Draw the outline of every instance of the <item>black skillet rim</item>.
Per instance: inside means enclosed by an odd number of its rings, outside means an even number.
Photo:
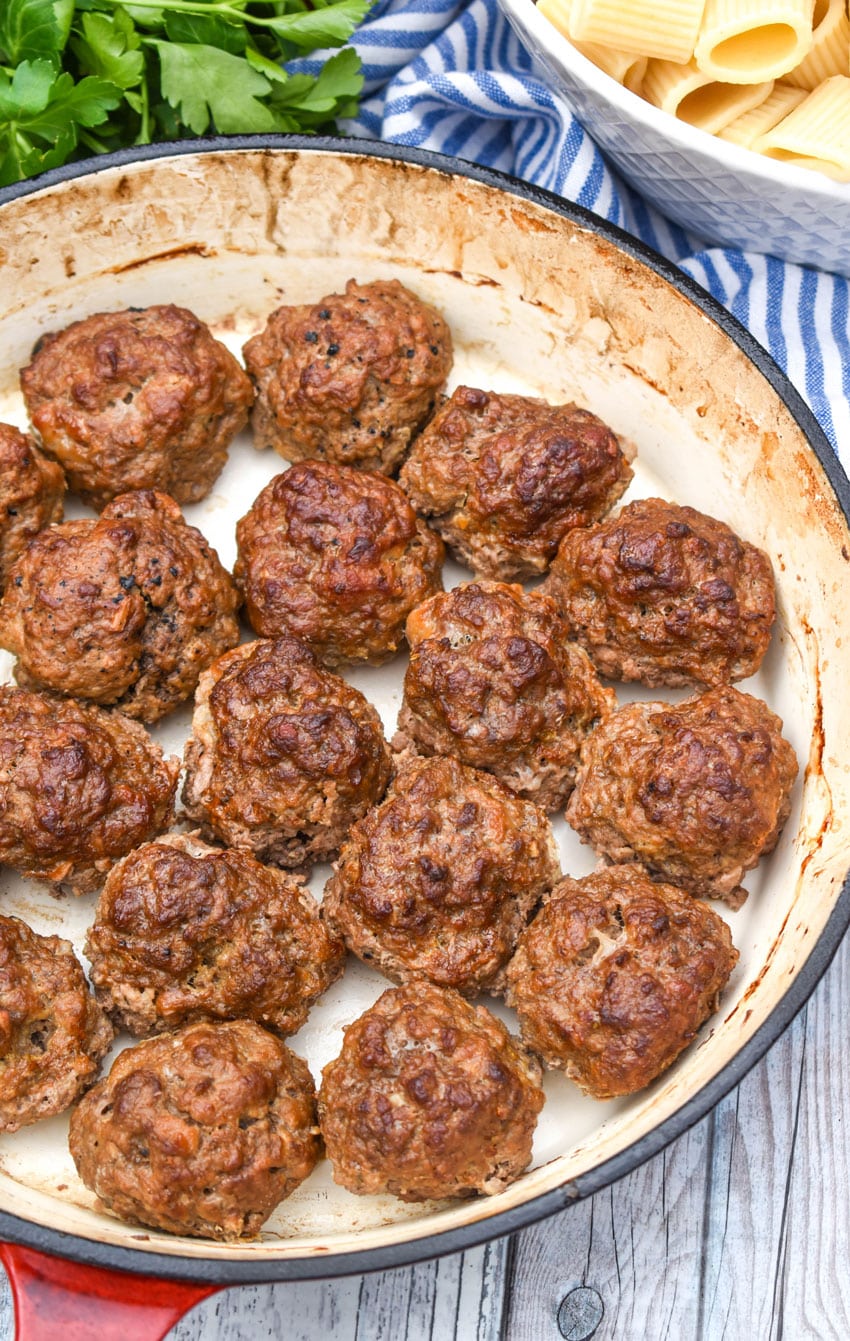
[[[183,1280],[219,1286],[331,1278],[402,1267],[467,1249],[523,1229],[610,1185],[650,1159],[710,1112],[777,1040],[804,1005],[828,967],[850,923],[850,878],[848,874],[824,929],[783,997],[762,1025],[726,1066],[670,1117],[622,1151],[585,1174],[520,1205],[461,1227],[372,1249],[296,1258],[249,1260],[205,1259],[126,1248],[40,1225],[8,1212],[0,1211],[0,1238],[79,1263],[170,1280]],[[737,345],[779,395],[802,430],[824,470],[845,517],[850,521],[850,484],[818,420],[769,353],[734,316],[686,274],[641,241],[583,207],[508,174],[434,152],[355,137],[287,135],[221,136],[134,147],[60,167],[35,178],[0,189],[0,205],[63,183],[108,169],[156,159],[207,153],[251,151],[303,151],[345,154],[400,161],[453,177],[460,176],[530,201],[601,236],[629,257],[647,266],[697,307]]]

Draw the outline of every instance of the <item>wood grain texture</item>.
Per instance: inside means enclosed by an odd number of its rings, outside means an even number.
[[[809,1004],[762,1061],[708,1117],[654,1159],[602,1193],[505,1241],[411,1268],[336,1281],[233,1289],[203,1303],[171,1331],[168,1341],[392,1341],[559,1341],[558,1308],[569,1291],[586,1285],[599,1294],[604,1311],[593,1341],[846,1341],[850,1334],[850,1063],[847,1040],[850,1016],[850,942],[846,940]],[[0,1341],[11,1341],[13,1326],[9,1292],[0,1281]]]

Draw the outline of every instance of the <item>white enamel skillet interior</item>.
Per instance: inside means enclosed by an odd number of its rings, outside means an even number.
[[[704,1115],[745,1073],[792,1019],[824,971],[850,919],[850,892],[845,885],[850,814],[850,538],[847,521],[850,489],[820,428],[780,370],[735,320],[673,266],[593,215],[514,179],[453,160],[361,141],[253,137],[146,148],[68,168],[0,193],[0,420],[26,424],[17,377],[39,335],[96,311],[174,301],[195,310],[236,353],[278,303],[314,301],[354,278],[397,277],[443,312],[453,332],[457,355],[451,382],[576,401],[596,412],[637,448],[636,476],[628,497],[659,493],[719,517],[771,555],[778,585],[779,622],[763,669],[741,687],[764,698],[782,717],[801,764],[791,816],[778,848],[745,882],[751,897],[740,911],[727,915],[741,957],[717,1014],[673,1068],[642,1094],[604,1104],[585,1098],[560,1074],[548,1074],[532,1169],[498,1197],[421,1206],[354,1196],[333,1184],[326,1161],[275,1214],[256,1243],[224,1245],[129,1227],[103,1211],[77,1178],[67,1150],[67,1117],[55,1118],[0,1139],[0,1236],[82,1261],[164,1276],[222,1283],[322,1276],[393,1266],[472,1245],[520,1227],[602,1187],[638,1165]],[[256,453],[245,433],[207,501],[186,510],[230,566],[235,556],[234,523],[284,463],[272,453]],[[339,1049],[343,1028],[388,985],[377,973],[353,961],[291,1042],[319,1080],[321,1068]],[[2,871],[2,910],[82,945],[95,900],[60,897]],[[349,677],[379,707],[389,735],[400,704],[403,656],[384,668],[353,671]],[[565,873],[591,871],[596,859],[558,817],[555,824]],[[180,751],[189,725],[189,710],[176,713],[154,732],[167,749]],[[320,868],[310,883],[319,897],[328,868]],[[449,564],[447,585],[471,575]],[[486,1001],[516,1028],[512,1012]],[[71,501],[67,515],[87,515]]]

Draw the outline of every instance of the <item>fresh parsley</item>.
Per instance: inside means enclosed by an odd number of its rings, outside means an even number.
[[[12,183],[73,159],[122,147],[215,132],[223,134],[331,129],[338,118],[354,114],[363,82],[357,53],[344,45],[370,8],[374,0],[127,0],[0,0],[0,186]],[[320,49],[343,47],[324,61],[317,75],[287,72],[283,63]]]

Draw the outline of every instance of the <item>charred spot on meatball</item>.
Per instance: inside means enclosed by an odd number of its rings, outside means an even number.
[[[403,757],[407,750],[424,755],[454,754],[465,764],[491,772],[513,791],[549,811],[559,809],[572,789],[582,740],[614,707],[613,691],[603,688],[585,652],[571,643],[551,599],[536,592],[526,593],[519,585],[484,582],[473,582],[431,598],[412,613],[405,626],[411,653],[394,745]]]
[[[30,437],[11,425],[0,423],[0,594],[5,588],[11,568],[33,538],[47,526],[62,519],[65,485],[64,475],[60,466],[43,455]]]
[[[638,680],[650,686],[695,684],[713,686],[748,677],[758,669],[766,652],[775,615],[775,590],[770,560],[760,549],[740,539],[725,523],[689,508],[651,497],[628,504],[617,515],[590,528],[566,534],[543,588],[555,601],[573,636],[588,652],[601,674],[621,680]]]
[[[65,694],[122,711],[125,715],[147,722],[156,721],[192,694],[201,673],[219,654],[239,641],[238,592],[231,578],[202,534],[185,522],[175,501],[162,493],[143,491],[121,495],[105,508],[99,519],[62,522],[41,533],[17,562],[0,609],[0,645],[17,655],[15,678],[22,686]]]
[[[275,640],[257,640],[223,655],[201,678],[196,697],[192,736],[186,746],[183,800],[187,816],[198,823],[204,835],[283,867],[297,867],[333,856],[353,823],[383,796],[390,774],[389,752],[378,713],[359,691],[336,675],[320,667],[309,648],[291,635]]]
[[[384,802],[358,822],[345,842],[322,900],[322,918],[343,936],[349,949],[399,983],[419,976],[467,995],[502,989],[502,970],[539,899],[560,877],[558,854],[550,823],[542,809],[514,795],[491,775],[469,768],[450,756],[411,763],[397,775]]]
[[[113,1039],[113,1029],[92,995],[70,942],[54,935],[39,935],[18,918],[0,916],[0,1131],[13,1132],[26,1125],[64,1111],[96,1080],[101,1061]]]
[[[583,751],[579,775],[567,811],[567,821],[608,863],[639,861],[655,878],[676,884],[699,896],[721,898],[735,908],[747,897],[740,880],[777,842],[790,810],[790,795],[798,767],[793,747],[782,737],[782,722],[762,701],[730,686],[721,686],[672,705],[660,702],[626,704],[595,730]]]
[[[248,341],[243,350],[246,367],[258,390],[251,421],[257,448],[272,447],[289,462],[318,457],[391,475],[411,441],[432,412],[450,371],[453,354],[451,332],[440,314],[395,279],[361,284],[352,279],[347,282],[344,294],[329,294],[313,305],[283,306],[271,314],[263,331]]]
[[[174,1233],[227,1241],[255,1237],[270,1214],[311,1172],[319,1156],[314,1083],[306,1064],[276,1037],[248,1019],[225,1022],[199,1022],[131,1046],[120,1053],[106,1078],[90,1090],[71,1115],[69,1148],[81,1178],[106,1207],[125,1220]]]
[[[238,559],[234,575],[245,597],[247,617],[256,633],[269,638],[288,632],[304,640],[327,667],[366,661],[376,665],[394,655],[403,639],[405,618],[415,606],[441,588],[442,542],[416,517],[399,485],[382,475],[322,461],[301,462],[274,478],[261,493],[248,513],[237,524]]]
[[[388,991],[345,1031],[341,1055],[324,1068],[319,1097],[319,1120],[335,1181],[357,1194],[390,1193],[408,1202],[499,1193],[523,1171],[531,1160],[533,1134],[543,1102],[539,1064],[491,1013],[466,1001],[457,992],[420,980]]]
[[[231,440],[246,424],[254,393],[250,380],[234,357],[190,311],[170,304],[92,315],[42,339],[20,378],[25,404],[46,451],[64,467],[70,488],[97,510],[128,490],[155,489],[168,493],[181,503],[196,502],[206,496],[224,465]]]
[[[166,757],[141,725],[114,712],[5,685],[0,686],[0,861],[26,877],[51,882],[80,895],[100,888],[111,866],[133,848],[159,834],[172,820],[180,760]]]
[[[318,906],[299,878],[262,865],[245,853],[211,848],[190,837],[172,835],[136,849],[112,869],[103,888],[85,946],[98,1001],[116,1023],[139,1037],[205,1019],[250,1018],[284,1036],[295,1032],[306,1021],[310,1007],[343,970],[344,946],[320,921]]]
[[[461,385],[431,419],[417,439],[399,477],[415,509],[440,533],[453,554],[482,577],[503,580],[531,577],[547,570],[566,531],[586,526],[603,516],[624,492],[632,477],[632,469],[617,437],[596,415],[574,404],[552,405],[538,398],[489,392]]]
[[[668,1067],[690,1043],[705,1020],[717,1009],[720,994],[738,959],[728,925],[709,906],[670,884],[654,883],[639,866],[623,866],[597,872],[580,880],[565,879],[557,886],[523,936],[508,970],[508,1000],[518,1011],[524,1042],[550,1066],[562,1069],[585,1092],[600,1100],[630,1094],[645,1087]]]

